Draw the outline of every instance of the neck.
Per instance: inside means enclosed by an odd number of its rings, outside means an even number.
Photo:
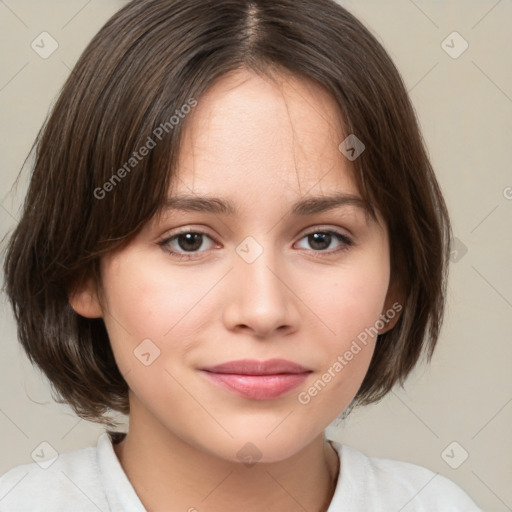
[[[251,466],[221,458],[187,442],[163,426],[152,416],[137,409],[132,409],[129,432],[121,443],[114,445],[115,453],[147,512],[162,510],[171,511],[202,511],[217,512],[231,510],[278,512],[298,509],[319,512],[326,512],[334,492],[339,469],[338,455],[324,437],[323,433],[288,459],[270,463],[257,463]]]

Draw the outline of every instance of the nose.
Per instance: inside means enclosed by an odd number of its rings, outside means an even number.
[[[234,268],[228,275],[229,281],[226,285],[228,299],[223,310],[223,319],[226,326],[229,330],[248,331],[259,338],[267,338],[277,333],[288,334],[298,329],[300,318],[299,304],[300,300],[294,291],[294,281],[290,271],[286,272],[284,262],[276,256],[272,250],[265,248],[262,253],[254,261],[249,262],[237,254],[234,255]]]

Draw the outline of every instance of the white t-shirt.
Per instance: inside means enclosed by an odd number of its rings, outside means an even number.
[[[98,439],[97,446],[85,448],[61,454],[48,467],[44,468],[45,463],[32,463],[16,466],[0,477],[0,512],[108,512],[146,512],[115,454],[110,436],[104,432]],[[334,496],[327,512],[482,512],[462,489],[448,479],[425,468],[409,463],[379,458],[370,458],[354,448],[331,441],[340,458],[341,468]]]

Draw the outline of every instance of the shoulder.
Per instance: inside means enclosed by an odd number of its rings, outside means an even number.
[[[96,448],[91,447],[60,454],[53,461],[49,460],[38,463],[34,462],[20,465],[11,469],[0,477],[0,509],[12,512],[39,511],[58,511],[71,510],[82,512],[93,510],[104,510],[108,509],[101,486],[96,454]]]
[[[337,443],[333,443],[341,457],[340,485],[343,491],[339,496],[358,496],[354,501],[363,504],[368,510],[379,511],[384,511],[396,509],[405,512],[441,511],[446,512],[482,512],[463,489],[447,478],[424,467],[414,464],[390,459],[369,457],[357,449]]]

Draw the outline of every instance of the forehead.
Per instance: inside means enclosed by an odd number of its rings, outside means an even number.
[[[172,195],[203,195],[247,197],[256,196],[295,202],[298,196],[343,194],[358,195],[349,161],[339,151],[338,146],[344,137],[341,115],[334,99],[322,86],[311,80],[285,75],[273,75],[273,79],[247,70],[238,70],[221,78],[198,100],[198,104],[187,120],[183,135],[178,166],[172,186]]]

